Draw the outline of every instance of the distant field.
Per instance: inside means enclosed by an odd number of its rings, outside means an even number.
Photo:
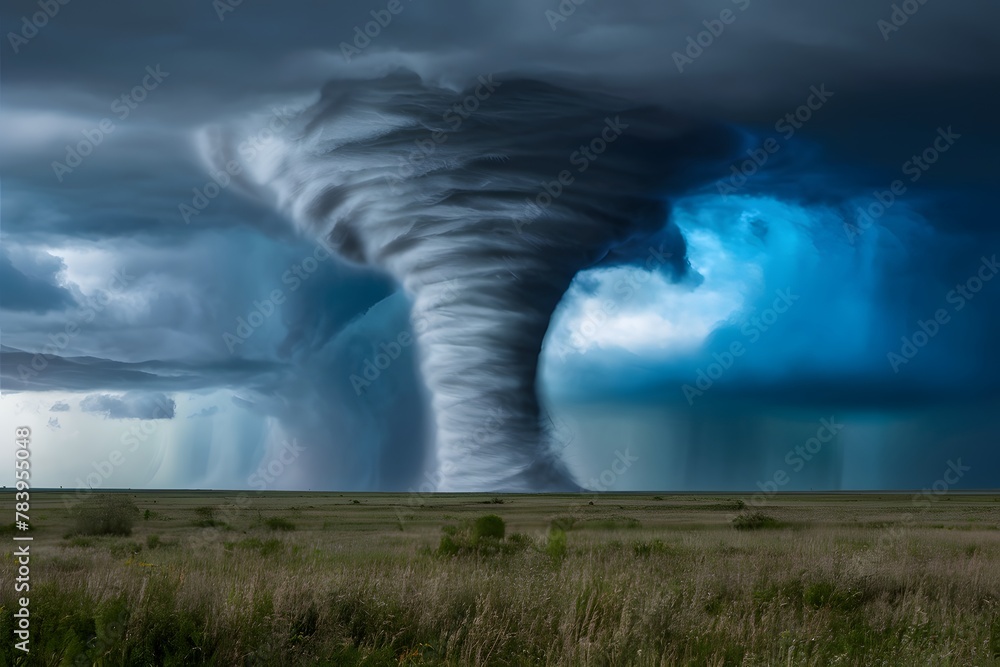
[[[137,507],[130,536],[75,536],[74,493],[32,492],[31,664],[215,665],[1000,665],[1000,495],[947,495],[916,504],[910,495],[777,495],[754,515],[731,495],[427,495],[343,493],[123,492]],[[0,602],[1,664],[14,664],[19,652],[13,650],[16,560],[3,558]],[[11,544],[12,525],[4,525],[4,538]],[[13,508],[12,493],[5,492],[5,507]]]

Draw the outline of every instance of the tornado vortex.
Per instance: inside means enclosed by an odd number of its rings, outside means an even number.
[[[305,233],[323,238],[347,260],[380,267],[396,278],[409,293],[423,379],[430,393],[436,427],[439,491],[551,491],[579,489],[545,437],[536,390],[538,360],[551,316],[576,273],[622,251],[668,229],[668,199],[699,186],[736,150],[735,139],[727,129],[686,120],[662,109],[630,105],[627,101],[566,86],[485,75],[460,92],[427,84],[410,72],[399,72],[375,81],[337,81],[327,84],[316,103],[298,113],[285,132],[242,172],[236,185],[269,201]],[[248,129],[231,124],[206,134],[205,155],[215,170],[238,158],[237,145]],[[687,270],[684,241],[676,229],[669,237],[676,276]]]

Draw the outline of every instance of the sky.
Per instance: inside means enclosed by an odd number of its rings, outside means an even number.
[[[346,1],[330,5],[215,1],[158,5],[7,2],[0,17],[0,415],[6,433],[31,427],[35,487],[366,490],[716,490],[720,491],[922,489],[946,479],[953,489],[997,488],[1000,468],[1000,357],[994,350],[1000,301],[1000,240],[994,215],[1000,46],[993,33],[1000,7],[968,1],[800,3],[786,1],[441,3],[428,0]]]

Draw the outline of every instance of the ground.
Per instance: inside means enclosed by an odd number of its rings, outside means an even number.
[[[136,506],[130,536],[80,535],[72,513],[88,503],[89,495],[36,490],[31,494],[30,659],[23,664],[186,665],[535,665],[1000,665],[1000,496],[955,494],[915,498],[912,494],[852,495],[780,494],[753,508],[747,495],[438,495],[335,493],[123,492]],[[17,563],[9,556],[1,562],[0,665],[24,661],[13,641]],[[3,531],[13,553],[17,531],[9,523]]]

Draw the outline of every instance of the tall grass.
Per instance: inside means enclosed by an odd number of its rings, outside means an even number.
[[[360,510],[349,505],[327,505],[296,515],[296,531],[275,533],[252,515],[230,518],[232,531],[208,533],[190,527],[190,511],[157,504],[164,517],[139,553],[113,551],[110,546],[131,544],[127,538],[99,537],[78,547],[57,535],[41,543],[32,564],[33,651],[40,664],[397,665],[1000,665],[1000,533],[996,506],[931,516],[897,533],[905,509],[881,512],[879,528],[859,521],[853,509],[799,512],[795,527],[739,532],[716,510],[644,509],[644,505],[587,508],[594,513],[571,526],[540,501],[519,498],[501,522],[517,532],[501,538],[495,520],[484,522],[479,541],[491,547],[443,558],[436,549],[443,525],[476,526],[476,512],[457,502],[416,517],[401,530],[392,505],[365,500],[363,521],[347,524]],[[0,632],[12,636],[12,586],[0,591]],[[602,515],[635,516],[642,527],[597,521]],[[9,641],[0,648],[0,662],[10,664],[14,656]],[[5,559],[0,570],[8,582],[14,567]],[[160,549],[161,535],[178,545]]]

